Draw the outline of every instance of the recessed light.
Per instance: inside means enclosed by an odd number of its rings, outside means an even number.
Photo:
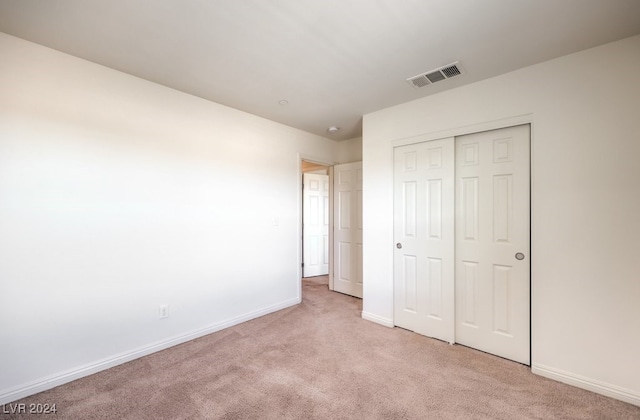
[[[288,105],[289,102],[286,100],[283,99],[278,102],[280,104],[278,105],[284,106]]]
[[[332,126],[327,129],[327,131],[332,134],[333,134],[339,131],[339,127],[333,126]]]

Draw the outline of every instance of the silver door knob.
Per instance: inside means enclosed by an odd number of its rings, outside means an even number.
[[[515,258],[518,260],[522,260],[526,257],[525,256],[523,253],[519,252],[515,254]]]
[[[402,244],[401,243],[397,243],[396,246],[398,249],[402,249]]]

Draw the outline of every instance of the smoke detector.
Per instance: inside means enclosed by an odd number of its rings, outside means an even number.
[[[414,87],[419,88],[463,74],[458,61],[444,66],[409,78],[405,80]]]

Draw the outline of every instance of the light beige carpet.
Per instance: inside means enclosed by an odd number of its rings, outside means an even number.
[[[325,277],[303,280],[303,303],[299,305],[128,363],[27,398],[16,403],[56,403],[58,415],[39,415],[32,418],[95,419],[398,419],[640,419],[640,407],[635,406],[533,375],[528,367],[461,346],[453,346],[400,329],[389,329],[361,319],[361,300],[328,291]],[[0,418],[21,418],[3,413]]]

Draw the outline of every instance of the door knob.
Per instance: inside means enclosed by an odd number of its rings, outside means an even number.
[[[515,254],[515,258],[518,260],[522,260],[526,257],[525,256],[523,253],[519,252]]]
[[[402,244],[401,243],[397,243],[396,246],[398,249],[402,249]]]

